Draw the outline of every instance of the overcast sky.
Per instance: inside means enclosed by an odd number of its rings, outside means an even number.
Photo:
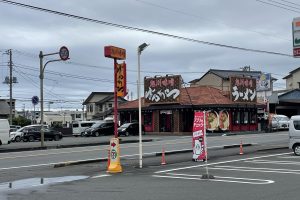
[[[113,92],[113,60],[104,57],[104,46],[112,45],[124,48],[127,52],[127,85],[130,97],[137,98],[137,47],[145,42],[151,45],[142,52],[141,59],[141,77],[170,74],[181,74],[185,83],[198,78],[210,69],[240,70],[243,66],[249,66],[254,70],[270,73],[279,80],[274,84],[276,89],[285,89],[285,82],[282,78],[299,66],[300,59],[284,56],[238,50],[188,41],[142,32],[135,31],[71,18],[7,4],[0,1],[0,49],[1,53],[0,68],[0,98],[9,98],[9,86],[2,83],[9,72],[7,65],[9,57],[4,53],[8,49],[13,49],[13,76],[17,77],[18,83],[13,85],[13,98],[17,99],[16,108],[29,110],[33,109],[31,102],[32,96],[39,96],[39,51],[46,53],[57,52],[61,46],[67,46],[70,52],[70,60],[66,62],[57,62],[48,64],[46,68],[44,86],[45,110],[48,110],[48,102],[52,100],[51,109],[82,109],[81,103],[92,92]],[[187,1],[165,0],[116,0],[112,1],[96,0],[89,1],[83,0],[15,0],[17,2],[97,20],[164,33],[197,40],[238,47],[275,52],[292,55],[292,19],[300,16],[300,3],[295,0],[286,1],[280,0],[261,0],[264,2],[253,0],[191,0]],[[58,59],[57,55],[46,59]],[[265,3],[271,3],[281,7],[276,7]]]

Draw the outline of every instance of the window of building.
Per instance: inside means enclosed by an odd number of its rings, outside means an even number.
[[[255,112],[253,110],[250,114],[250,119],[251,121],[250,122],[251,124],[255,124],[257,119],[257,116]]]
[[[76,114],[76,118],[81,118],[81,114]]]
[[[99,107],[98,108],[99,112],[102,112],[103,110],[103,105],[101,104],[97,106]]]
[[[91,105],[93,104],[89,105],[89,112],[93,112],[93,105]]]
[[[233,111],[232,114],[233,124],[238,125],[236,124],[240,124],[240,112],[238,111]]]
[[[112,108],[112,103],[109,103],[108,106],[110,108]]]
[[[249,122],[249,113],[245,111],[246,112],[241,112],[241,124],[248,124]]]

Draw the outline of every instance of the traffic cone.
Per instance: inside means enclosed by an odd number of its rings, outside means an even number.
[[[163,146],[162,151],[162,156],[161,165],[166,165],[165,154],[165,150]]]
[[[243,155],[244,154],[243,151],[243,146],[242,141],[241,139],[240,146],[240,153],[238,154]]]
[[[109,148],[107,149],[108,153],[107,164],[107,170],[109,168],[110,164],[110,149]]]

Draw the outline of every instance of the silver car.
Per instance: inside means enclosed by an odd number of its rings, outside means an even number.
[[[275,130],[285,130],[289,129],[289,123],[290,119],[287,116],[283,115],[273,115],[272,118],[272,129]]]

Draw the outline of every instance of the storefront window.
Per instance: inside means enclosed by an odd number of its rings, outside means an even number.
[[[247,112],[243,112],[241,113],[242,115],[242,122],[240,123],[244,124],[248,124],[249,122],[249,113]]]
[[[232,112],[233,118],[232,116],[233,120],[233,124],[236,124],[234,125],[239,124],[240,124],[240,112],[238,111],[234,111]]]
[[[255,112],[251,112],[250,115],[251,124],[255,124],[256,122],[257,116]]]

